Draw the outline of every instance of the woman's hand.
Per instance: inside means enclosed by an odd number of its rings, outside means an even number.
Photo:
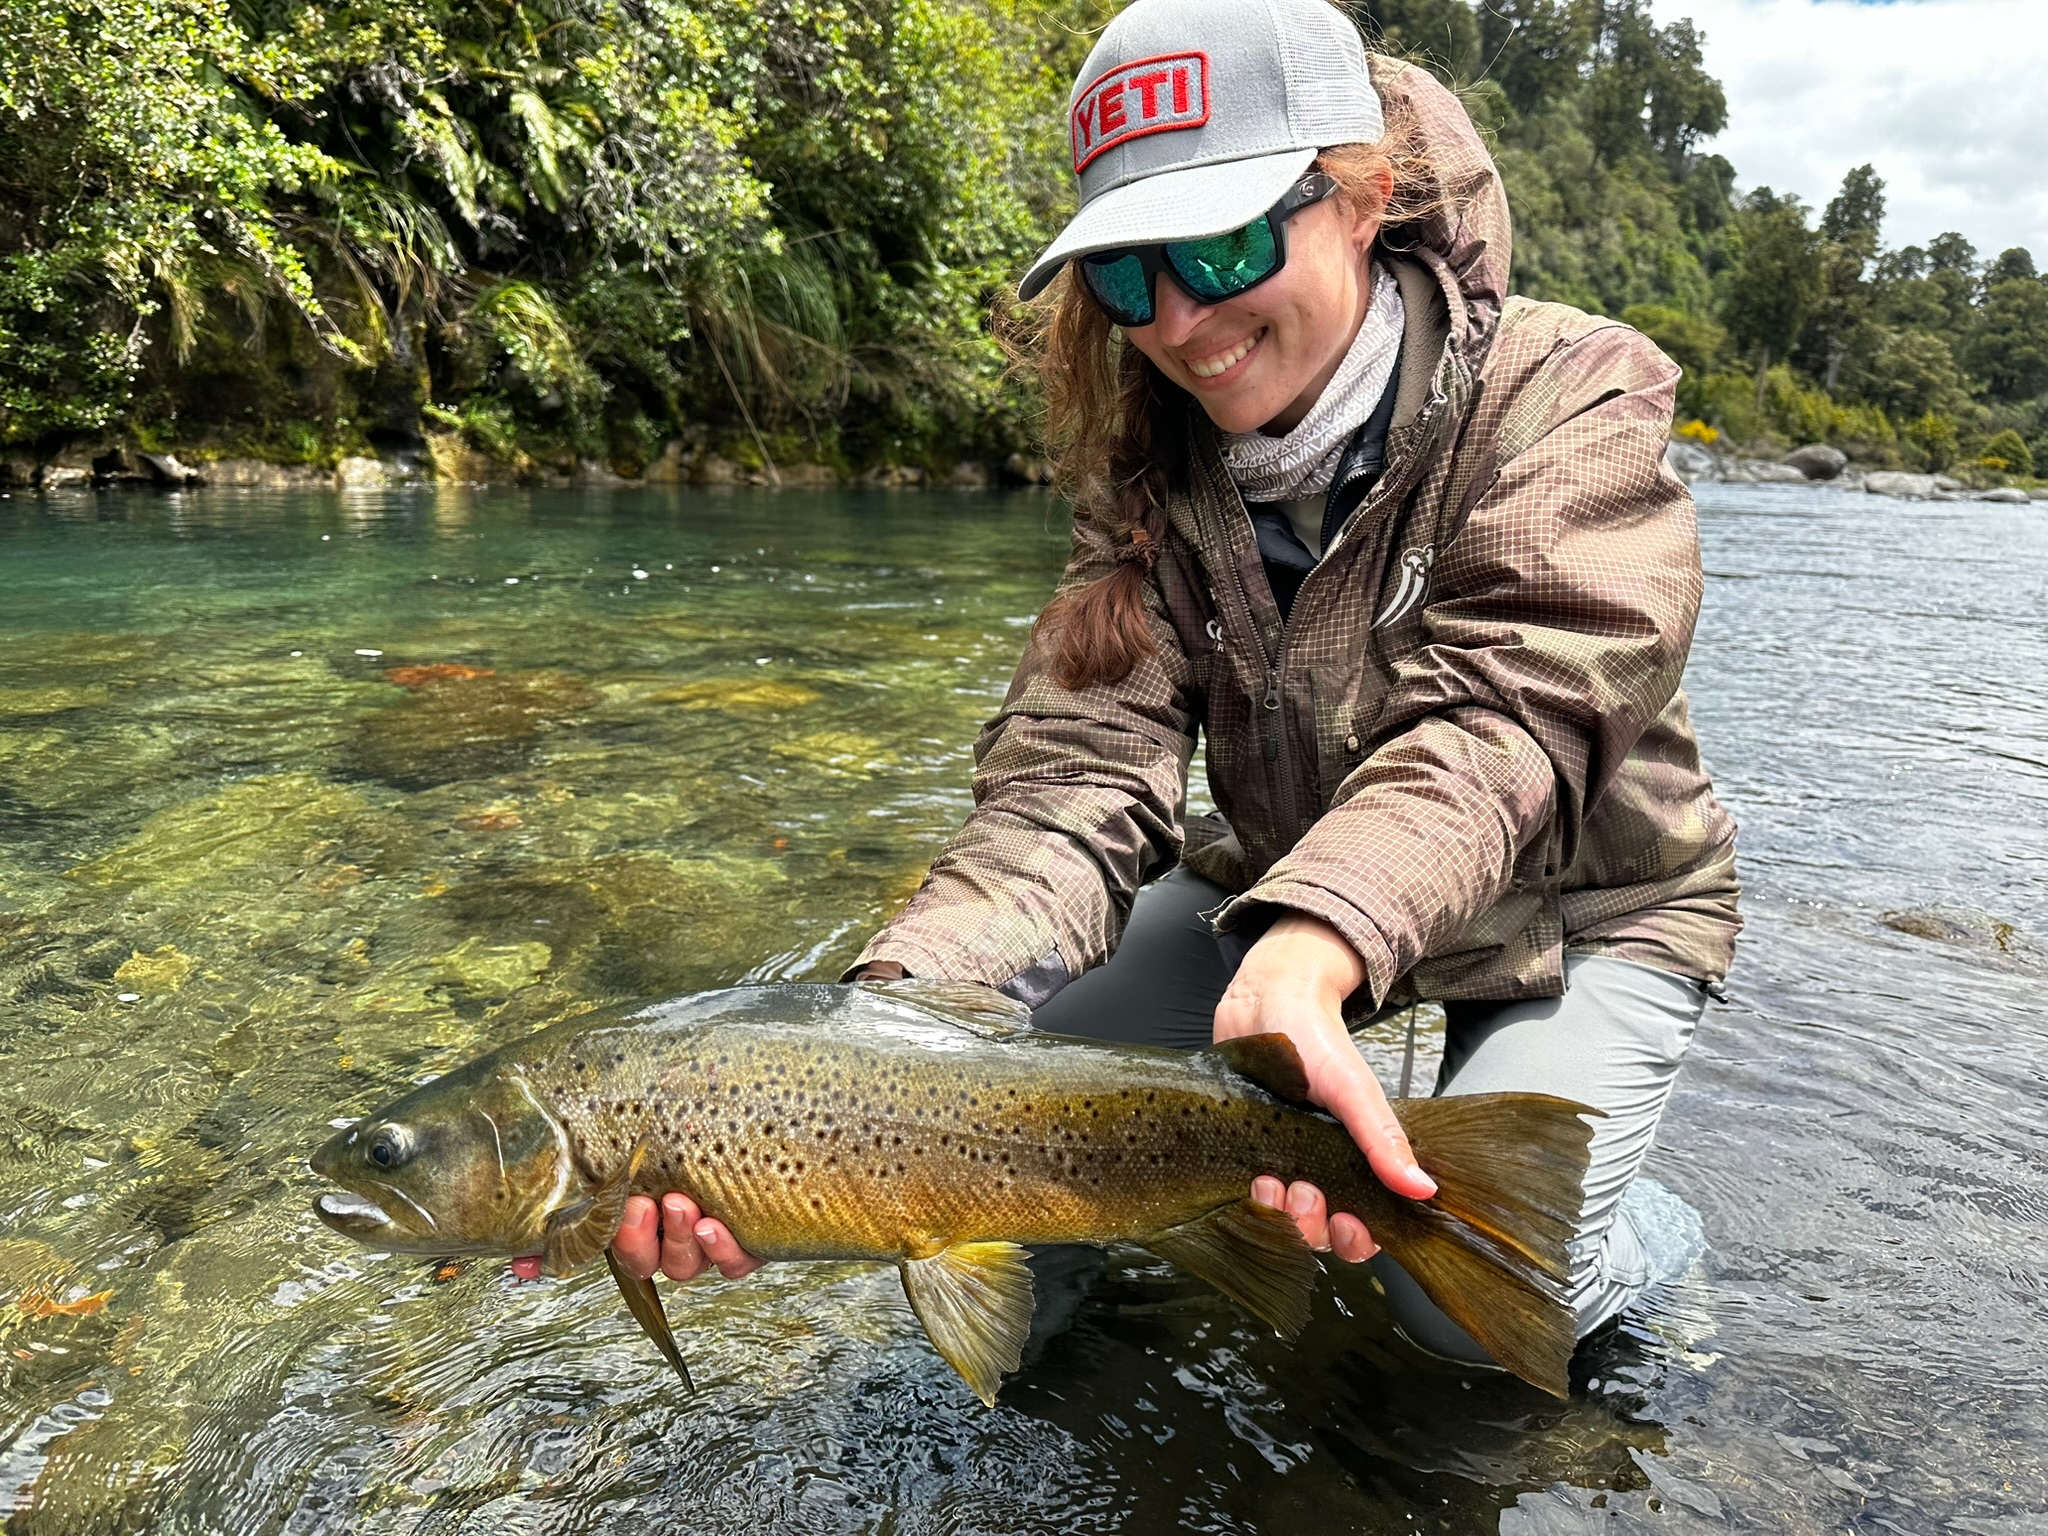
[[[1295,1045],[1306,1069],[1310,1100],[1340,1120],[1366,1155],[1376,1175],[1393,1192],[1415,1200],[1435,1195],[1436,1183],[1420,1168],[1375,1076],[1355,1047],[1342,1021],[1342,1001],[1366,979],[1363,961],[1331,925],[1307,914],[1290,913],[1280,917],[1252,947],[1215,1010],[1215,1040],[1261,1033],[1285,1033]],[[1262,1177],[1252,1182],[1252,1198],[1291,1215],[1311,1246],[1355,1263],[1379,1251],[1363,1223],[1353,1213],[1329,1213],[1322,1191],[1303,1181],[1285,1187],[1278,1178]]]
[[[716,1266],[725,1277],[736,1280],[758,1269],[763,1262],[742,1249],[722,1222],[703,1216],[694,1201],[678,1192],[665,1193],[658,1207],[652,1198],[642,1195],[629,1196],[612,1248],[622,1267],[637,1277],[650,1278],[659,1271],[677,1282],[692,1279],[709,1266]],[[542,1261],[537,1255],[514,1259],[512,1269],[522,1279],[538,1278]]]

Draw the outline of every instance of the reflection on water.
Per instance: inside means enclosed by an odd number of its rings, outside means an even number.
[[[1327,1530],[1549,1533],[1741,1527],[2019,1533],[2048,1517],[2048,1371],[2039,1352],[2048,1197],[2041,942],[2048,932],[2048,523],[2035,508],[1902,505],[1781,487],[1719,487],[1704,496],[1710,590],[1690,685],[1720,785],[1743,821],[1752,920],[1730,1006],[1709,1013],[1655,1167],[1703,1210],[1714,1248],[1700,1271],[1582,1352],[1572,1402],[1438,1369],[1389,1336],[1357,1276],[1336,1277],[1299,1349],[1282,1347],[1198,1283],[1122,1254],[1073,1329],[984,1412],[929,1352],[890,1273],[862,1266],[781,1266],[744,1283],[700,1282],[670,1301],[703,1391],[685,1400],[600,1278],[526,1286],[485,1265],[438,1283],[413,1262],[366,1255],[311,1220],[302,1157],[330,1120],[541,1020],[603,1000],[839,971],[965,811],[971,733],[993,706],[1065,543],[1056,510],[1034,497],[468,494],[19,498],[0,504],[0,1508],[15,1533],[222,1532]],[[1371,1043],[1391,1077],[1400,1042]]]

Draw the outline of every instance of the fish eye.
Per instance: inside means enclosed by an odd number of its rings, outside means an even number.
[[[391,1168],[404,1161],[409,1151],[408,1139],[400,1127],[388,1126],[379,1129],[371,1138],[366,1149],[366,1156],[380,1168]]]

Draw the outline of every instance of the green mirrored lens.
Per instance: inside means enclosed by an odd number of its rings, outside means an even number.
[[[1238,229],[1206,239],[1170,243],[1164,247],[1165,256],[1175,272],[1198,299],[1214,303],[1237,294],[1270,276],[1276,267],[1279,253],[1269,219],[1262,217]]]
[[[1115,320],[1122,324],[1149,325],[1153,316],[1150,284],[1142,262],[1137,256],[1128,254],[1106,261],[1085,257],[1081,263],[1084,277],[1094,295]]]

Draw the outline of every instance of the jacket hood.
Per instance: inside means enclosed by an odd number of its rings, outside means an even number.
[[[1389,251],[1423,257],[1463,302],[1463,315],[1453,314],[1453,331],[1469,338],[1490,335],[1507,294],[1512,241],[1510,209],[1498,169],[1462,102],[1425,69],[1376,53],[1369,60],[1372,81],[1384,105],[1389,126],[1411,122],[1435,172],[1441,204],[1426,215],[1383,230],[1380,243]]]

